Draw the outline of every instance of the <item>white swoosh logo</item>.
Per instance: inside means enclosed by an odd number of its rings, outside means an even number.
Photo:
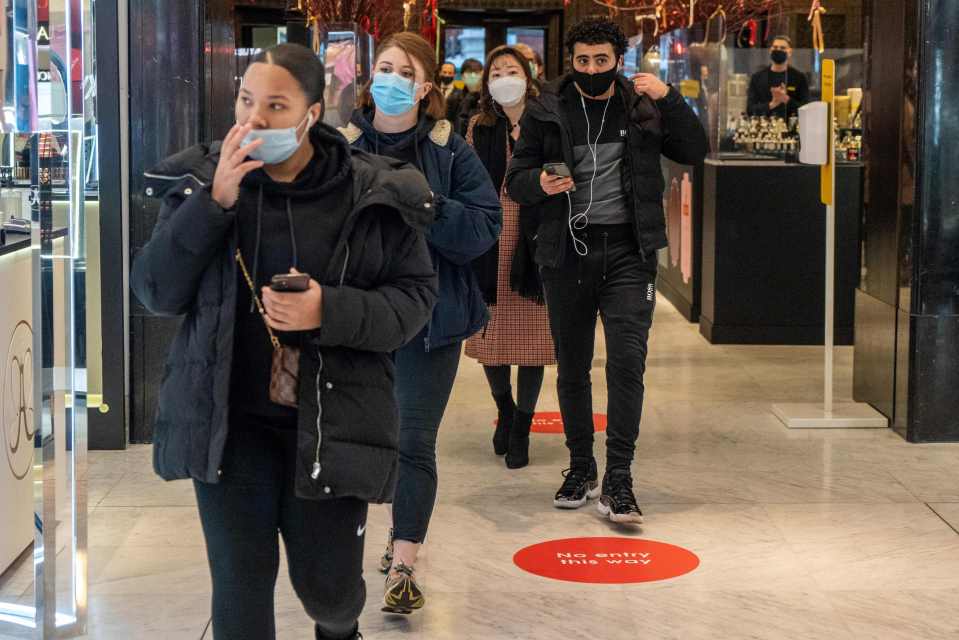
[[[364,524],[357,528],[357,537],[361,537],[365,534],[366,528],[366,524]]]

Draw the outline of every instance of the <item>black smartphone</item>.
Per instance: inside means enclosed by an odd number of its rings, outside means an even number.
[[[543,165],[543,169],[549,176],[557,176],[567,178],[572,178],[571,172],[568,166],[565,162],[560,162],[558,163],[547,163]],[[570,190],[571,192],[576,191],[575,183]]]
[[[543,166],[543,170],[549,175],[554,176],[566,177],[567,178],[572,177],[569,167],[565,162],[560,162],[558,163],[548,163]]]
[[[308,274],[280,274],[272,277],[270,286],[273,291],[282,292],[303,292],[307,290],[311,279]]]

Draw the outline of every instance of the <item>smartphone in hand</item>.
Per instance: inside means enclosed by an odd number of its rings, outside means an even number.
[[[543,170],[550,176],[557,176],[565,178],[572,178],[571,172],[568,166],[565,162],[560,162],[558,163],[548,163],[543,165]],[[575,183],[569,191],[576,191]]]
[[[274,291],[281,292],[303,292],[308,290],[311,278],[308,274],[299,273],[297,274],[282,274],[276,275],[271,278],[270,288]]]

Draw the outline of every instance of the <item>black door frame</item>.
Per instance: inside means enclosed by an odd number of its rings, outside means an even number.
[[[506,44],[507,30],[511,27],[541,27],[546,29],[546,49],[543,53],[547,77],[551,78],[563,72],[562,57],[563,10],[534,10],[524,11],[498,10],[440,9],[440,17],[445,21],[444,34],[446,28],[468,28],[481,27],[486,29],[487,34],[485,55],[498,46]],[[445,59],[445,37],[441,39],[440,60]]]
[[[99,286],[101,299],[102,365],[102,396],[100,408],[88,410],[88,448],[94,450],[125,449],[128,441],[127,405],[128,401],[127,370],[127,321],[125,225],[127,218],[123,192],[123,141],[121,115],[120,18],[118,3],[98,3],[96,7],[95,24],[97,103],[100,234],[100,283],[88,283],[88,287]],[[88,351],[87,357],[99,357]]]

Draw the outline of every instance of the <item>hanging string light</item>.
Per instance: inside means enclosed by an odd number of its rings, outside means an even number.
[[[294,8],[305,16],[306,24],[314,30],[314,46],[318,44],[319,35],[324,25],[336,23],[357,23],[365,31],[378,38],[381,33],[397,31],[400,24],[391,24],[389,19],[398,17],[392,9],[396,5],[395,0],[296,0],[290,2],[290,8]],[[412,10],[415,6],[415,0],[408,0]],[[408,20],[404,14],[404,25],[408,24]]]
[[[633,14],[638,29],[645,31],[652,30],[652,36],[683,27],[689,27],[697,23],[713,21],[721,17],[724,34],[727,30],[738,34],[746,24],[752,25],[755,39],[756,26],[760,21],[773,15],[782,15],[782,0],[592,0],[595,4],[607,10],[612,18],[625,14]]]
[[[821,16],[826,13],[826,9],[822,5],[821,0],[813,0],[808,19],[812,26],[812,32],[813,46],[821,55],[825,50],[825,44]]]

